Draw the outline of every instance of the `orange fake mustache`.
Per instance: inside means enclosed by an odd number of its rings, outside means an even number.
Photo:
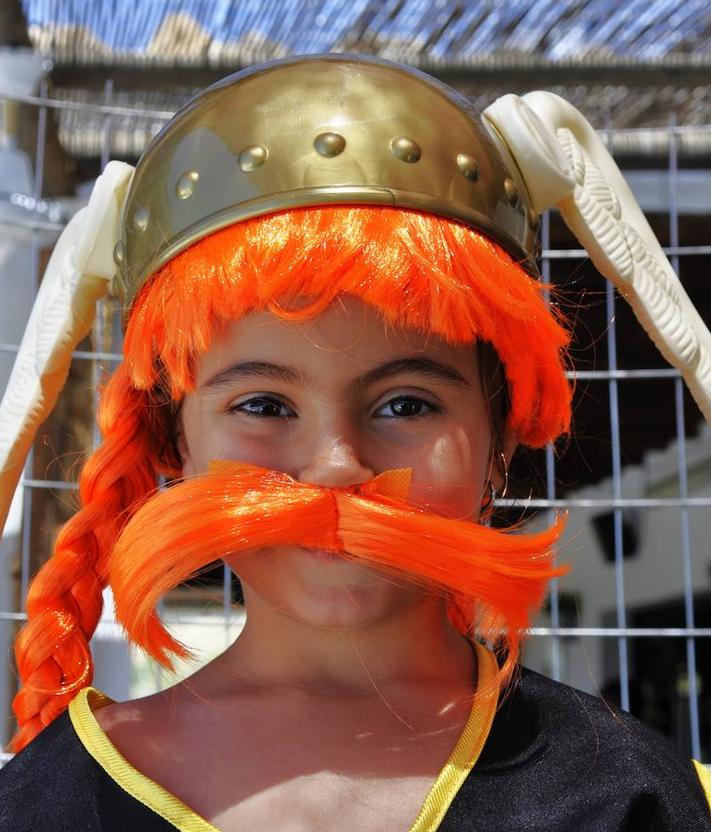
[[[109,581],[115,596],[116,614],[131,639],[167,667],[172,667],[171,654],[189,658],[190,651],[167,632],[155,610],[161,597],[217,559],[271,546],[292,545],[331,551],[424,583],[447,596],[451,620],[463,632],[502,642],[508,655],[504,670],[513,668],[520,639],[542,602],[548,580],[569,570],[554,564],[552,549],[565,524],[559,518],[549,529],[532,534],[487,528],[474,522],[443,517],[406,501],[410,479],[409,468],[384,472],[368,482],[343,489],[300,483],[286,474],[240,463],[212,462],[208,474],[183,481],[152,497],[127,522],[108,559]]]

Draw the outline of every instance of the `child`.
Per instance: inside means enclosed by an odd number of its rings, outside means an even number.
[[[611,712],[603,703],[516,666],[519,643],[553,576],[563,573],[551,557],[562,523],[536,535],[491,529],[487,520],[517,444],[540,447],[569,430],[570,392],[563,368],[568,333],[535,276],[536,215],[529,201],[537,184],[520,173],[500,128],[484,125],[455,93],[418,72],[384,62],[344,55],[286,60],[238,74],[205,91],[178,113],[144,154],[126,195],[117,249],[127,313],[123,362],[102,394],[98,416],[104,439],[79,479],[82,508],[59,534],[54,555],[33,581],[16,653],[23,686],[15,701],[17,755],[0,773],[0,830],[58,830],[383,830],[709,830],[711,818],[697,770],[629,715]],[[188,651],[163,628],[155,609],[161,596],[220,557],[242,582],[248,622],[226,653],[166,692],[119,704],[92,688],[89,642],[101,611],[102,588],[112,586],[118,618],[132,640],[164,664]],[[160,475],[176,482],[157,493]]]

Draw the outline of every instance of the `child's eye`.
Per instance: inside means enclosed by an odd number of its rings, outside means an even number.
[[[386,402],[376,411],[375,416],[382,418],[391,418],[412,419],[424,416],[434,412],[439,412],[440,408],[423,399],[415,396],[398,396]]]
[[[240,412],[258,418],[290,418],[296,415],[293,410],[278,400],[263,396],[251,398],[234,405],[229,408],[230,412]]]

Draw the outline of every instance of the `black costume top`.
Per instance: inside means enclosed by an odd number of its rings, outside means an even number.
[[[492,704],[490,719],[469,719],[458,744],[460,762],[451,757],[410,832],[624,832],[711,832],[709,801],[700,780],[711,790],[708,772],[678,757],[669,743],[628,714],[613,711],[602,701],[525,669],[497,712]],[[90,688],[81,692],[70,708],[0,771],[0,832],[176,832],[215,832],[216,828],[131,766],[116,750],[93,717],[91,709],[111,700]],[[468,763],[463,767],[460,760],[473,749]]]

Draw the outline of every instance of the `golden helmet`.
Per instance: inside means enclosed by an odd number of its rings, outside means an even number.
[[[198,94],[170,120],[145,151],[136,169],[126,201],[115,257],[120,269],[119,281],[127,307],[146,278],[185,248],[211,232],[238,221],[291,208],[327,204],[366,204],[402,207],[450,217],[474,227],[496,240],[529,270],[537,274],[534,255],[539,217],[530,207],[523,180],[504,143],[461,94],[416,69],[370,57],[325,54],[281,60],[233,74]]]

